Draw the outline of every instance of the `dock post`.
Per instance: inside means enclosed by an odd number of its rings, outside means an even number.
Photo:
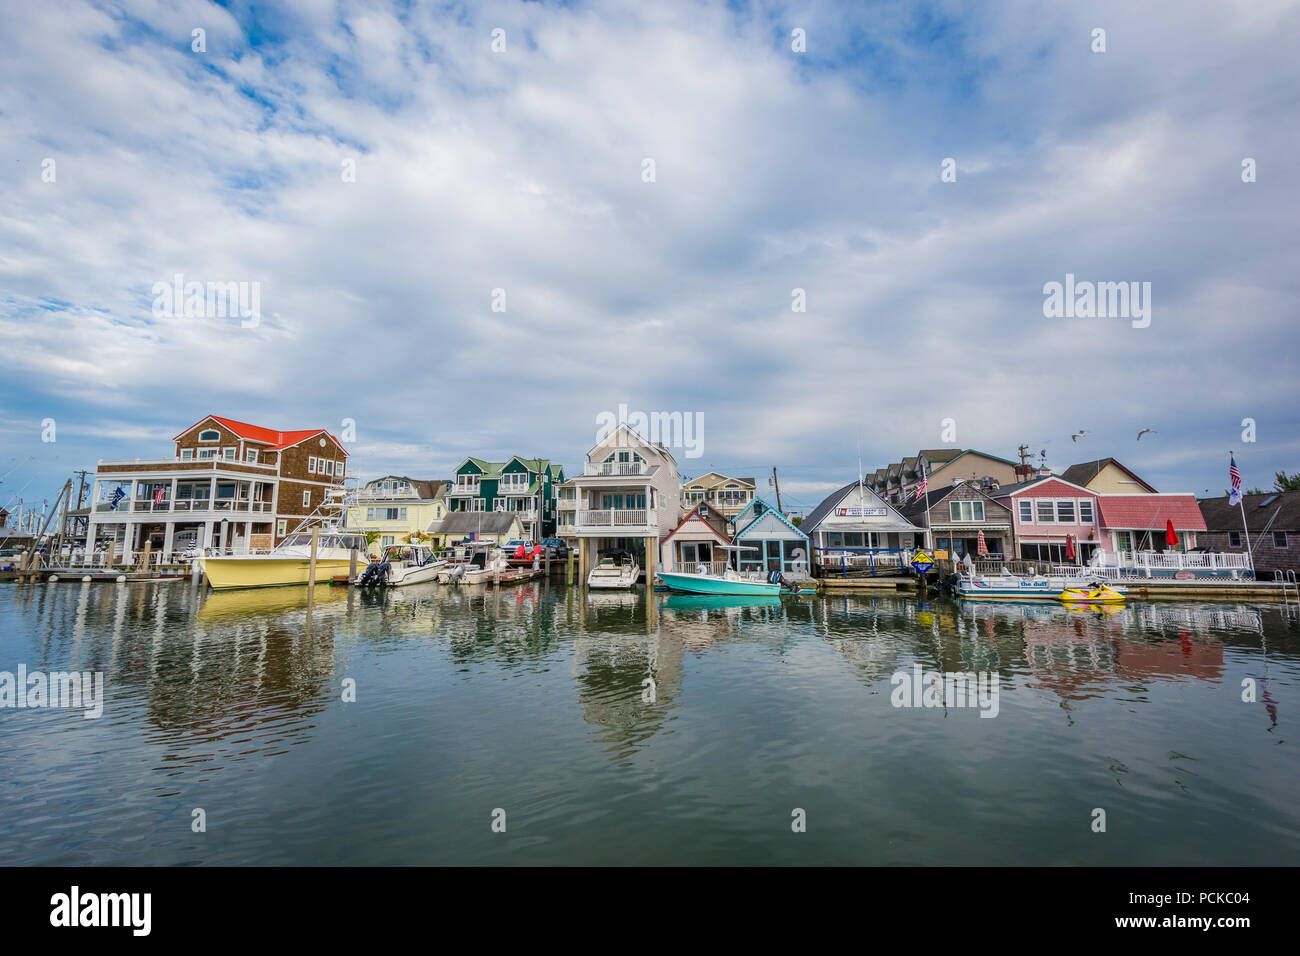
[[[319,538],[319,526],[314,526],[312,530],[309,565],[308,594],[310,603],[314,596],[314,589],[316,578],[316,572]]]
[[[575,553],[572,547],[567,552],[566,586],[572,586],[574,580],[574,559]]]
[[[354,547],[350,549],[350,559],[348,583],[350,584],[356,581],[358,564],[358,550]]]

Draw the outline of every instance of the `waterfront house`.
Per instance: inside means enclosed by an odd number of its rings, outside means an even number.
[[[923,533],[880,495],[856,480],[831,493],[806,517],[799,527],[808,537],[812,550],[814,565],[823,570],[857,567],[901,570],[902,549],[913,549],[922,539]]]
[[[1010,510],[1015,545],[1020,559],[1051,564],[1087,564],[1103,546],[1098,516],[1097,493],[1048,473],[1014,484],[1001,486],[990,493],[990,497]],[[1070,538],[1074,541],[1075,557],[1071,560],[1066,557]]]
[[[660,561],[659,544],[680,522],[681,486],[676,460],[663,445],[650,442],[623,422],[588,451],[582,473],[571,480],[573,498],[562,498],[574,519],[564,524],[565,536],[579,551],[583,570],[591,568],[600,549],[622,548],[634,553],[650,582]]]
[[[380,548],[403,542],[413,532],[424,534],[429,526],[445,517],[447,480],[424,480],[398,475],[388,475],[368,481],[358,492],[347,514],[347,527],[378,535],[375,547]]]
[[[510,511],[465,511],[447,512],[442,519],[431,523],[425,531],[430,537],[430,546],[436,548],[452,547],[470,541],[500,546],[509,541],[527,539],[517,512]]]
[[[755,478],[733,478],[714,472],[695,478],[682,484],[682,506],[688,510],[702,501],[729,518],[743,511],[755,497]]]
[[[282,431],[210,415],[175,436],[171,456],[158,459],[98,462],[92,487],[87,536],[90,551],[109,540],[126,560],[146,548],[168,555],[191,548],[207,548],[236,553],[273,547],[311,514],[330,514],[330,503],[339,503],[349,455],[333,435],[323,428]]]
[[[867,479],[869,488],[893,505],[904,505],[910,503],[924,473],[930,489],[959,482],[974,482],[987,492],[1002,485],[1015,483],[1025,477],[1024,468],[1009,460],[974,449],[923,449],[915,456],[907,457],[871,474]]]
[[[1104,458],[1098,460],[1071,465],[1060,474],[1062,479],[1097,493],[1134,494],[1146,494],[1155,493],[1156,489],[1114,458]]]
[[[732,521],[711,505],[702,501],[694,505],[677,525],[660,541],[661,570],[693,573],[703,566],[707,573],[720,574],[728,565],[726,548],[732,544]]]
[[[795,525],[766,499],[758,497],[734,519],[733,544],[740,549],[737,553],[740,570],[769,572],[778,571],[790,574],[809,574],[812,549],[808,535],[801,527]]]
[[[484,511],[510,511],[518,517],[525,538],[535,541],[555,535],[558,487],[565,481],[563,468],[546,459],[533,459],[516,456],[501,463],[472,457],[462,462],[447,490],[447,508],[450,513]]]
[[[930,532],[934,548],[951,552],[957,557],[968,555],[981,560],[1002,560],[1017,555],[1014,546],[1014,530],[1010,506],[991,497],[974,482],[964,481],[929,489],[929,494],[912,501],[902,509],[902,514],[915,525]],[[978,556],[978,538],[982,530],[989,555]]]
[[[1232,554],[1245,555],[1247,533],[1256,576],[1261,579],[1272,579],[1274,571],[1300,571],[1300,491],[1243,495],[1240,506],[1229,505],[1227,496],[1198,500],[1198,507],[1207,529],[1198,538],[1202,545]]]

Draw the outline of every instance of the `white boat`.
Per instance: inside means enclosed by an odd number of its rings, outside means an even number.
[[[958,573],[954,586],[955,595],[963,598],[989,600],[1057,600],[1064,590],[1078,588],[1084,584],[1095,584],[1100,587],[1101,582],[1094,582],[1086,575],[1068,577],[1057,575],[1050,576],[1034,575],[1021,576],[1005,572],[995,575],[981,575],[966,570]],[[1127,594],[1127,588],[1117,584],[1109,584],[1110,593],[1122,596]]]
[[[428,546],[403,544],[386,546],[379,560],[369,564],[354,583],[363,586],[403,586],[421,583],[431,583],[437,580],[439,572],[451,563],[436,555]]]
[[[639,581],[640,569],[631,553],[622,549],[609,549],[600,552],[597,563],[588,574],[587,585],[589,589],[607,590],[626,589],[633,587]]]
[[[489,583],[497,573],[507,571],[510,567],[502,549],[484,547],[473,551],[468,561],[461,564],[454,583],[466,585]]]
[[[310,576],[312,535],[311,531],[298,531],[288,536],[273,551],[258,554],[200,556],[197,561],[211,588],[218,589],[263,587],[307,584]],[[363,556],[366,552],[365,535],[333,528],[323,528],[319,533],[316,557],[315,578],[317,582],[328,582],[331,577],[350,574],[354,550]]]

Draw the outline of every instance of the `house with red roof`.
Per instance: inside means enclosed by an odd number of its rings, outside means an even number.
[[[335,435],[325,429],[278,430],[210,414],[175,436],[169,458],[98,462],[88,514],[88,541],[91,549],[113,543],[115,554],[130,560],[144,550],[167,557],[198,549],[240,554],[273,547],[306,519],[315,524],[323,514],[331,517],[347,472],[348,453]]]

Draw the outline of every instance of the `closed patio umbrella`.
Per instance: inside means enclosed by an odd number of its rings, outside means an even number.
[[[1179,540],[1171,519],[1168,519],[1165,532],[1165,539],[1167,547],[1175,547],[1179,545]]]
[[[1076,552],[1073,535],[1067,535],[1066,542],[1065,557],[1067,561],[1074,561],[1076,557]]]
[[[989,551],[983,530],[982,529],[978,531],[977,542],[977,554],[983,556],[988,555]]]

